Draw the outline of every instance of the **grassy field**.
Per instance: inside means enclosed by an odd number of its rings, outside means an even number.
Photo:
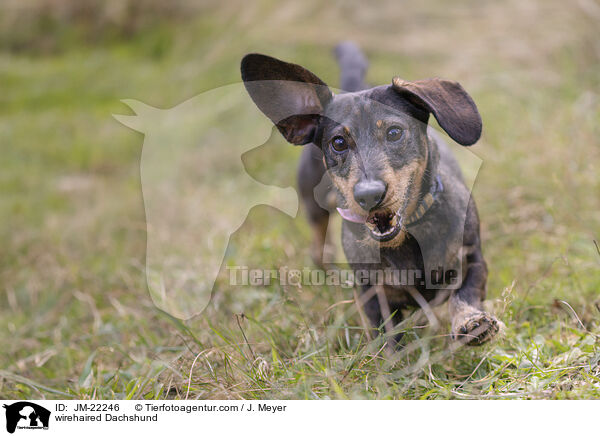
[[[27,34],[0,32],[0,138],[2,169],[0,176],[0,398],[81,398],[298,399],[599,398],[600,392],[600,230],[600,47],[597,36],[600,8],[594,0],[565,3],[560,1],[500,2],[468,0],[448,6],[439,2],[398,5],[390,0],[366,7],[359,3],[281,2],[206,4],[184,18],[161,19],[96,38],[93,24],[34,28]],[[364,48],[370,60],[369,83],[389,83],[395,74],[408,80],[438,76],[460,81],[476,100],[484,121],[484,138],[471,150],[484,161],[473,189],[482,221],[483,248],[490,272],[488,284],[489,308],[507,325],[502,339],[482,348],[451,349],[447,319],[435,330],[414,317],[404,324],[408,346],[394,356],[386,355],[376,342],[367,342],[353,309],[353,290],[330,287],[230,287],[221,273],[208,308],[200,315],[183,322],[154,307],[145,279],[146,224],[139,169],[144,136],[119,124],[111,114],[130,114],[120,99],[137,99],[157,108],[169,108],[210,89],[239,81],[239,61],[246,52],[263,52],[304,65],[335,87],[338,73],[331,51],[336,42],[350,38]],[[309,254],[310,232],[302,211],[296,220],[268,207],[256,207],[231,240],[225,264],[277,269],[281,264],[300,269],[311,264]],[[281,186],[294,185],[294,173],[300,149],[276,140],[243,156],[250,174]],[[213,151],[216,162],[229,141],[256,134],[248,123],[235,124],[237,109],[225,120],[220,118],[211,129],[223,132],[223,148]],[[218,220],[220,199],[197,210]],[[237,175],[218,172],[230,184]]]

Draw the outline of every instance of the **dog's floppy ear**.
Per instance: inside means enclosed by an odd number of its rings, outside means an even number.
[[[317,126],[325,106],[332,99],[332,94],[327,85],[311,72],[298,65],[281,61],[265,55],[257,54],[248,54],[241,61],[241,73],[246,89],[257,106],[278,128],[288,142],[298,145],[302,145],[313,141]]]
[[[482,129],[482,120],[475,104],[472,99],[459,83],[437,78],[411,82],[404,81],[398,77],[394,77],[392,86],[395,90],[417,106],[433,114],[439,124],[453,140],[462,145],[472,145],[480,138]]]

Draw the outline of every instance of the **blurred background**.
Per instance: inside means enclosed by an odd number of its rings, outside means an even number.
[[[600,122],[600,4],[597,0],[467,1],[445,2],[274,1],[108,0],[5,0],[0,3],[0,343],[0,398],[586,398],[600,395],[599,349],[600,281]],[[213,88],[239,82],[239,59],[248,52],[261,52],[305,66],[335,88],[339,74],[331,51],[336,43],[350,38],[364,49],[370,61],[368,83],[385,85],[395,75],[411,80],[437,76],[459,81],[475,99],[484,120],[483,139],[470,150],[484,161],[473,189],[481,219],[484,254],[489,266],[488,296],[492,308],[507,326],[504,338],[484,349],[446,353],[448,325],[425,337],[418,325],[407,325],[407,339],[419,342],[392,362],[364,341],[357,317],[344,315],[353,298],[352,290],[323,287],[290,288],[277,286],[233,288],[222,277],[204,314],[184,323],[156,309],[149,296],[145,276],[146,226],[140,179],[140,160],[144,136],[119,124],[111,114],[132,114],[121,99],[136,99],[158,108],[170,108]],[[231,240],[226,263],[235,264],[238,258],[261,268],[312,266],[309,256],[310,232],[303,215],[294,220],[273,209],[257,206]],[[266,144],[243,156],[244,164],[252,176],[282,186],[293,186],[300,147],[287,146],[276,134]],[[229,141],[252,134],[252,125],[236,125],[236,109],[211,127],[224,146],[212,156],[217,160]],[[201,211],[218,217],[218,203]],[[427,364],[402,372],[425,356]],[[236,177],[223,171],[214,176]]]

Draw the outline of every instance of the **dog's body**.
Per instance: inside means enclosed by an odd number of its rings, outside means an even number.
[[[392,86],[381,86],[365,90],[366,59],[354,45],[346,43],[335,49],[342,70],[341,85],[345,92],[335,96],[322,81],[304,68],[262,55],[248,54],[242,62],[242,76],[249,93],[257,105],[275,124],[288,141],[295,144],[307,144],[301,158],[298,178],[300,191],[314,232],[313,257],[319,264],[325,243],[329,212],[326,207],[327,186],[333,185],[338,196],[339,211],[343,218],[342,243],[348,262],[356,272],[403,271],[403,281],[375,282],[372,277],[362,283],[365,311],[374,326],[380,326],[392,313],[394,324],[402,320],[402,309],[429,301],[437,304],[449,298],[453,337],[471,345],[478,345],[492,338],[499,330],[499,322],[481,308],[486,292],[487,268],[481,252],[477,211],[462,178],[460,169],[447,146],[427,124],[430,112],[454,140],[467,146],[477,141],[481,132],[481,120],[474,103],[458,83],[435,79],[417,82],[405,82],[395,77]],[[418,280],[407,280],[406,272],[411,272]]]

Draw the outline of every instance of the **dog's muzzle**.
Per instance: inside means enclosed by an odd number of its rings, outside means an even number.
[[[391,240],[398,235],[403,225],[408,226],[413,224],[420,220],[431,207],[444,189],[440,176],[438,174],[434,180],[429,191],[421,200],[418,204],[416,210],[405,220],[402,219],[404,210],[404,206],[393,212],[382,209],[376,210],[364,215],[355,213],[349,209],[337,208],[343,219],[351,222],[363,224],[367,227],[372,238],[380,242],[385,242]]]
[[[402,227],[402,219],[400,213],[400,209],[395,212],[391,212],[384,210],[379,210],[373,211],[366,215],[357,214],[349,209],[337,208],[342,218],[348,221],[365,225],[369,231],[370,236],[374,239],[380,242],[385,242],[390,240],[397,236]]]

